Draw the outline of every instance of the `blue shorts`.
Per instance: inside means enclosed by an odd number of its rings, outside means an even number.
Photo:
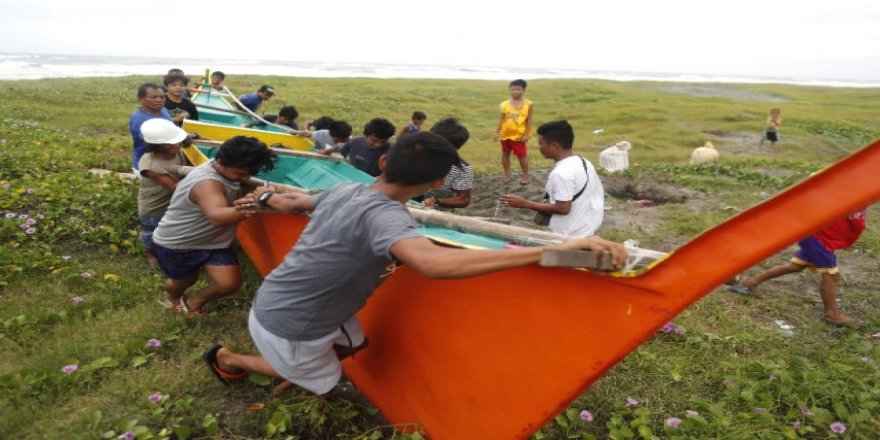
[[[152,250],[162,270],[168,278],[176,280],[184,279],[194,274],[197,274],[202,266],[208,265],[213,266],[219,266],[240,265],[237,256],[231,247],[221,249],[185,250],[176,250],[163,247],[153,242],[152,245]]]
[[[833,251],[827,250],[823,244],[814,236],[811,236],[798,242],[800,249],[791,260],[792,263],[808,267],[816,272],[834,274],[838,272],[836,256]]]
[[[152,236],[162,217],[157,215],[156,217],[139,215],[140,225],[141,223],[140,238],[144,250],[151,250],[152,246]]]

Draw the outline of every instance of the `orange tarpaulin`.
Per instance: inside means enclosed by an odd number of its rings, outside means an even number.
[[[432,439],[498,439],[525,438],[545,424],[616,363],[677,314],[729,278],[817,230],[825,224],[880,198],[880,143],[875,143],[793,188],[697,237],[645,274],[631,278],[608,277],[582,271],[529,266],[465,280],[430,280],[407,268],[396,271],[376,292],[359,315],[370,341],[370,347],[344,363],[345,372],[391,423],[419,423]],[[280,263],[306,225],[306,217],[264,213],[241,224],[238,235],[244,249],[264,276]]]

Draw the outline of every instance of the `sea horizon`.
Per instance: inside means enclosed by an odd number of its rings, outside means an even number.
[[[181,68],[191,77],[199,77],[206,68],[223,71],[227,74],[335,78],[348,77],[375,78],[507,80],[516,78],[533,79],[558,79],[573,78],[621,81],[639,81],[703,83],[762,84],[783,84],[859,88],[880,88],[880,80],[835,79],[678,73],[635,72],[600,70],[474,66],[384,64],[377,63],[258,60],[182,59],[170,57],[133,57],[111,56],[0,53],[0,80],[34,80],[54,78],[113,77],[135,75],[162,75],[170,68]]]

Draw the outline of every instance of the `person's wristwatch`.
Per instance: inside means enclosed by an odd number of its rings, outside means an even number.
[[[271,191],[266,191],[261,194],[258,198],[258,201],[261,207],[268,207],[268,201],[275,193]]]

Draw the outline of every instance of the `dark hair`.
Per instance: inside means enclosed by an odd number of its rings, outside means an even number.
[[[275,94],[274,88],[270,85],[262,85],[258,90],[258,92],[267,93],[271,95]]]
[[[321,116],[311,122],[310,126],[314,126],[316,131],[319,130],[329,129],[329,128],[334,121],[334,119],[328,116]]]
[[[173,74],[180,75],[184,75],[184,71],[178,68],[172,68],[168,70],[167,75],[171,75]]]
[[[156,153],[162,151],[163,147],[174,145],[178,145],[176,144],[158,144],[146,143],[145,141],[146,151],[148,153]]]
[[[459,149],[466,143],[469,138],[469,130],[464,126],[455,118],[447,118],[437,122],[430,128],[430,132],[437,134],[448,140],[454,148]]]
[[[226,79],[225,78],[226,75],[221,71],[216,71],[211,74],[212,78],[214,76],[218,76],[222,79]]]
[[[291,121],[295,120],[299,115],[299,113],[294,106],[285,106],[280,109],[278,114],[280,117],[284,117]]]
[[[329,125],[328,131],[331,137],[346,138],[351,137],[352,129],[351,125],[344,121],[334,121]]]
[[[545,123],[538,127],[537,133],[543,138],[545,142],[557,142],[564,150],[571,150],[574,142],[574,133],[571,125],[565,120],[558,120]]]
[[[266,144],[254,137],[236,136],[227,140],[222,144],[217,153],[216,158],[223,166],[235,168],[249,168],[250,174],[255,175],[261,172],[266,172],[273,169],[277,158],[276,153],[269,149]]]
[[[387,156],[386,167],[384,171],[385,180],[389,183],[400,183],[408,186],[428,183],[446,176],[453,165],[462,165],[456,149],[445,138],[430,132],[419,132],[404,137],[397,141],[390,149]]]
[[[521,79],[518,79],[514,80],[509,83],[509,87],[518,86],[522,87],[524,89],[528,88],[527,87],[527,83],[525,80]]]
[[[414,111],[411,118],[413,120],[423,120],[427,119],[427,117],[425,113],[421,111]]]
[[[374,118],[365,125],[363,133],[366,136],[372,135],[380,139],[388,139],[394,135],[395,131],[395,127],[389,120],[382,118]]]
[[[189,78],[181,73],[170,73],[164,77],[163,82],[164,85],[167,86],[174,82],[181,81],[183,82],[185,86],[189,84]]]
[[[146,97],[148,90],[153,89],[163,90],[164,91],[163,87],[155,83],[145,83],[138,87],[137,96],[138,99],[142,99]]]

